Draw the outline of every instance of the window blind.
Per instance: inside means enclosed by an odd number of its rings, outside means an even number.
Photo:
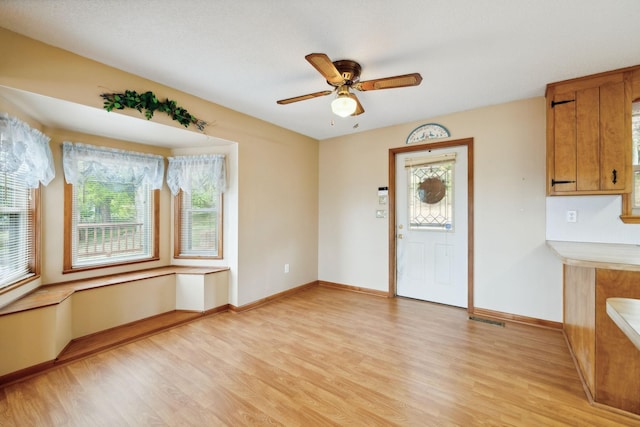
[[[220,222],[219,207],[221,196],[214,186],[205,186],[197,189],[193,189],[191,193],[181,192],[180,201],[181,205],[180,232],[180,256],[191,256],[214,257],[218,256]]]
[[[409,158],[405,159],[405,168],[410,168],[415,167],[446,162],[455,162],[456,158],[456,152],[452,153],[448,153],[436,155],[432,155],[424,157]]]
[[[32,190],[28,188],[24,179],[20,179],[18,173],[5,172],[0,174],[0,289],[5,287],[17,281],[32,275],[32,258],[34,239],[34,232]]]

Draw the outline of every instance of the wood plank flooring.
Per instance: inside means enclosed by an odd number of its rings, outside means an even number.
[[[203,315],[202,313],[176,310],[158,315],[135,322],[124,325],[76,339],[71,341],[57,359],[56,363],[62,363],[90,355],[105,349],[112,348],[121,344],[136,340],[141,338],[186,322],[191,321]]]
[[[587,401],[561,331],[509,323],[504,327],[468,320],[464,310],[405,299],[389,299],[321,287],[316,287],[240,314],[229,312],[203,318],[143,339],[73,362],[27,380],[0,389],[0,426],[243,426],[248,425],[297,426],[640,426],[640,420],[591,406]]]

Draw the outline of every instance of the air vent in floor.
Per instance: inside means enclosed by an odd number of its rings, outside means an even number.
[[[472,316],[470,316],[469,319],[472,320],[490,324],[498,326],[505,327],[505,323],[503,322],[489,319]]]

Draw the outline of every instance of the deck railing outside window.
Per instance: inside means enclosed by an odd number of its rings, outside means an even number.
[[[103,223],[81,224],[77,224],[78,236],[78,240],[77,255],[79,260],[86,258],[93,258],[97,256],[113,256],[127,253],[130,254],[143,251],[144,242],[143,223]]]

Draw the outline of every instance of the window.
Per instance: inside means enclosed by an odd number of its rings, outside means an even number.
[[[169,158],[169,166],[167,174],[167,183],[175,197],[174,201],[175,213],[174,256],[178,258],[222,258],[222,196],[226,183],[225,157],[221,155],[204,155],[200,156],[186,156]]]
[[[456,157],[454,153],[414,158],[406,158],[405,167],[407,175],[408,191],[409,196],[407,200],[409,217],[408,219],[409,227],[414,230],[433,230],[440,231],[453,229],[453,196],[451,190],[453,186],[453,171]]]
[[[0,290],[14,283],[38,274],[38,263],[34,257],[38,252],[36,248],[39,241],[37,232],[36,211],[38,206],[37,199],[38,190],[29,189],[17,173],[6,173],[0,175]]]
[[[626,223],[640,223],[640,99],[636,99],[632,104],[632,118],[631,122],[632,148],[632,153],[631,157],[632,161],[632,184],[631,193],[623,195],[623,214],[620,218]]]
[[[632,166],[633,170],[632,191],[632,211],[633,215],[640,215],[640,101],[637,101],[632,104],[632,142],[633,146],[632,153]]]
[[[66,185],[65,198],[65,210],[71,214],[65,216],[65,238],[64,271],[70,271],[159,259],[158,238],[158,199],[157,189],[161,187],[164,168],[163,158],[159,156],[65,142],[63,148]]]
[[[197,190],[192,190],[191,194],[181,191],[175,199],[176,213],[179,223],[176,232],[174,250],[174,257],[204,257],[221,258],[222,253],[221,248],[221,234],[222,216],[220,207],[222,203],[222,196],[214,186],[210,186]]]
[[[46,185],[54,178],[53,161],[49,144],[50,138],[17,119],[0,112],[0,292],[5,292],[38,277],[40,268],[40,238],[39,189],[41,184]]]

